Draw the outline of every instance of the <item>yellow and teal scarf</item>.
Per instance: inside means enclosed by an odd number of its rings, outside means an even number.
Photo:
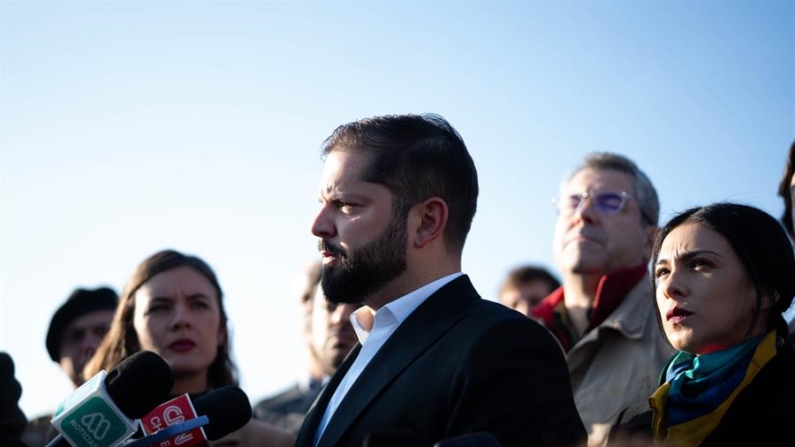
[[[654,412],[652,425],[656,442],[664,442],[666,446],[685,447],[694,447],[700,445],[715,428],[740,392],[748,386],[764,365],[774,357],[779,343],[774,330],[765,335],[753,338],[741,344],[725,350],[699,356],[679,351],[669,363],[665,373],[666,381],[651,395],[650,404]]]

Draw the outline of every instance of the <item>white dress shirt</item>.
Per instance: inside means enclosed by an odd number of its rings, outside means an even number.
[[[371,331],[360,323],[359,316],[371,310],[364,306],[350,316],[357,337],[362,346],[361,350],[332,396],[317,429],[314,440],[314,445],[316,446],[333,414],[361,373],[402,322],[431,295],[445,285],[464,273],[457,272],[438,279],[387,304],[377,311],[372,317],[374,322]]]

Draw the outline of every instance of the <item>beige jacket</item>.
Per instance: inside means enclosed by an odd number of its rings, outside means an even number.
[[[662,367],[676,353],[659,330],[648,278],[644,276],[609,317],[575,344],[567,355],[575,402],[589,436],[588,446],[602,446],[606,444],[610,428],[617,420],[622,410],[629,409],[622,419],[625,421],[642,410],[648,410],[648,398],[657,387]]]

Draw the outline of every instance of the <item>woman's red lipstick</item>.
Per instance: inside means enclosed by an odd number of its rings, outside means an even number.
[[[169,344],[169,349],[174,351],[181,352],[187,351],[195,347],[196,343],[191,340],[187,339],[179,339]]]
[[[679,307],[673,307],[666,312],[666,320],[675,323],[681,322],[682,321],[689,316],[693,314],[693,313],[689,311]]]

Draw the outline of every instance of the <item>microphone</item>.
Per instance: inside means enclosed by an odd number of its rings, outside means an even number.
[[[214,441],[232,432],[240,429],[252,419],[252,407],[246,393],[237,386],[224,386],[197,398],[194,404],[198,414],[208,416],[210,423],[203,428],[209,440]]]
[[[439,441],[432,447],[501,447],[501,445],[495,436],[486,432],[476,432]]]
[[[172,438],[161,444],[170,445],[176,445],[182,447],[191,447],[205,442],[207,438],[201,427],[209,422],[206,415],[200,425],[196,425],[198,415],[190,399],[189,394],[185,393],[158,406],[140,420],[144,435],[152,435],[157,434],[158,440]],[[154,442],[154,439],[150,436],[149,442]],[[186,421],[190,425],[186,426]]]
[[[61,433],[45,446],[48,447],[113,447],[131,436],[137,429],[137,419],[145,415],[153,408],[167,397],[173,387],[173,375],[169,366],[161,357],[151,351],[139,351],[123,360],[108,373],[101,371],[82,385],[60,404],[53,417],[51,423]]]
[[[225,386],[200,396],[192,404],[187,393],[160,405],[140,420],[146,436],[124,445],[124,447],[144,447],[152,445],[173,445],[183,447],[206,444],[207,439],[213,441],[241,428],[251,419],[252,409],[247,395],[237,386]]]

